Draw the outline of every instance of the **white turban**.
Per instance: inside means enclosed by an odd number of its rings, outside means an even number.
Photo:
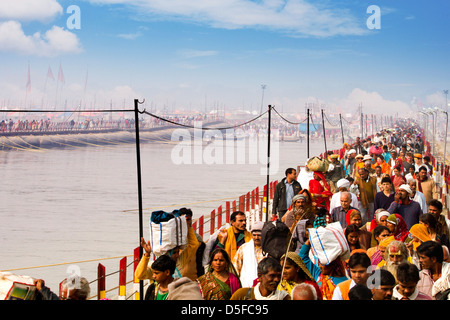
[[[348,189],[350,186],[350,181],[348,181],[348,180],[344,178],[337,181],[337,188],[339,188],[344,187]]]
[[[411,194],[413,193],[409,185],[405,184],[403,184],[399,187],[399,191],[401,189],[406,191],[406,193],[407,191],[409,195],[413,195]]]
[[[381,210],[377,210],[376,215],[377,222],[378,221],[380,221],[380,218],[383,216],[389,216],[390,214],[389,212],[383,209]]]

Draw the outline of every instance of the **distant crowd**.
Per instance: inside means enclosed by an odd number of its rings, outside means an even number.
[[[63,131],[98,130],[105,129],[134,129],[135,125],[135,118],[121,118],[117,120],[111,120],[100,117],[89,117],[83,116],[84,120],[66,119],[68,120],[52,120],[49,118],[16,120],[10,119],[4,119],[0,121],[0,133],[4,132],[15,133],[32,132]],[[194,121],[201,121],[210,120],[215,117],[209,117],[205,115],[187,116],[177,116],[170,115],[161,117],[165,119],[179,124],[188,125],[194,125]],[[140,122],[140,128],[150,128],[169,124],[169,122],[153,117],[147,117],[145,120],[141,117]]]

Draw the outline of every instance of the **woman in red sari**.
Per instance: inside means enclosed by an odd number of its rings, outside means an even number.
[[[409,231],[407,227],[406,223],[402,217],[398,214],[392,214],[388,217],[387,222],[387,226],[390,231],[391,231],[391,235],[394,236],[395,240],[397,240],[403,242],[406,240],[409,234]]]
[[[323,173],[318,171],[314,171],[313,175],[313,179],[309,181],[309,191],[314,198],[315,205],[318,207],[325,207],[329,212],[330,208],[330,199],[333,194],[330,190],[330,188]]]
[[[403,177],[401,169],[398,165],[394,169],[394,174],[391,178],[392,182],[396,192],[398,191],[398,189],[401,185],[406,183],[406,179]]]
[[[396,167],[400,167],[400,171],[403,175],[404,170],[403,165],[403,160],[400,158],[396,158],[394,164],[394,168]]]

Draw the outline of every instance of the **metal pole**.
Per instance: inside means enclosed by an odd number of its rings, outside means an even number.
[[[366,113],[365,115],[365,121],[364,123],[366,135],[365,137],[368,136],[368,117]]]
[[[135,130],[136,138],[135,136],[136,146],[137,172],[138,190],[138,195],[139,217],[139,259],[143,258],[142,257],[143,249],[140,245],[141,238],[143,237],[143,219],[142,196],[142,190],[141,169],[140,148],[139,125],[139,110],[138,108],[139,100],[135,98],[134,102],[135,122]],[[140,299],[143,300],[144,294],[143,282],[141,279],[139,283],[140,291]]]
[[[363,124],[364,126],[363,121],[363,117],[362,108],[361,106],[360,121],[360,134],[361,134],[360,138],[363,139],[364,135],[363,129],[364,131]]]
[[[340,120],[341,131],[342,139],[342,143],[346,142],[345,141],[344,135],[342,122],[342,118],[341,114],[339,114]]]
[[[267,164],[267,184],[266,191],[267,189],[266,198],[266,221],[269,221],[268,217],[269,211],[269,186],[270,180],[269,182],[270,176],[270,148],[271,128],[271,105],[269,105],[268,108],[268,134],[267,157],[268,155]]]
[[[436,124],[435,121],[436,121],[435,118],[435,114],[433,111],[431,115],[432,115],[433,124],[432,135],[433,135],[432,139],[433,143],[433,155],[436,156],[435,141]]]
[[[449,90],[443,90],[444,95],[445,93],[446,99],[445,111],[448,112],[448,94]]]
[[[310,155],[309,145],[310,127],[309,119],[310,115],[309,110],[310,110],[308,107],[307,112],[307,159],[309,159]]]
[[[324,117],[324,111],[322,108],[321,113],[322,118],[323,134],[325,148],[324,159],[327,159],[327,154],[326,156],[327,151],[326,136],[325,132]]]
[[[261,105],[261,109],[260,114],[262,114],[263,103],[264,99],[264,90],[266,89],[267,85],[263,84],[261,85],[262,91],[262,96]]]
[[[445,171],[446,159],[446,150],[448,135],[447,137],[448,131],[448,113],[449,112],[445,111],[444,112],[446,116],[446,124],[445,133],[444,140],[445,138],[444,145],[444,155],[443,157],[444,169]],[[446,183],[445,184],[446,186]]]

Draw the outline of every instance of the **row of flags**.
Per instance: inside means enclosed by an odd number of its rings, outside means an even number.
[[[47,96],[47,83],[49,80],[56,81],[56,90],[54,106],[56,107],[59,103],[59,99],[61,98],[62,92],[63,87],[65,83],[65,78],[61,63],[60,63],[56,80],[52,69],[49,65],[45,80],[43,96],[41,100],[41,107],[45,106],[44,105],[44,100],[50,100]],[[30,64],[28,64],[27,79],[26,83],[25,106],[29,103],[29,95],[31,92],[31,81]],[[86,73],[83,97],[86,93],[88,77],[88,70]]]
[[[31,91],[31,81],[30,70],[30,66],[28,63],[28,69],[26,87],[26,91],[28,95]],[[58,83],[66,84],[65,83],[65,79],[61,64],[59,65],[58,76]],[[51,66],[49,66],[48,69],[46,80],[46,84],[48,79],[55,80]]]

